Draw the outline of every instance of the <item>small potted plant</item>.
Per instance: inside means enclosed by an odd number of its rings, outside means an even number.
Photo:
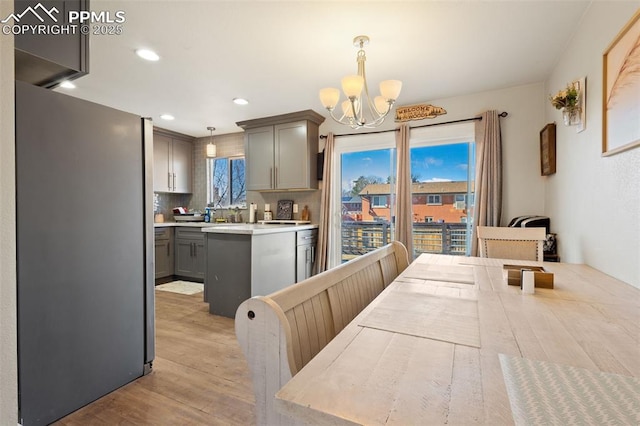
[[[581,108],[579,104],[579,98],[580,94],[574,83],[570,83],[565,89],[561,90],[555,95],[549,97],[552,105],[557,109],[562,110],[564,124],[568,126],[580,124],[580,120]]]

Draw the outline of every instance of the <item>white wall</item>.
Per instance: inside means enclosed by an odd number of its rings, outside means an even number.
[[[539,153],[539,132],[544,124],[544,110],[542,105],[546,97],[543,83],[539,83],[451,98],[431,100],[425,96],[425,102],[447,109],[447,114],[434,119],[410,122],[411,126],[449,121],[473,117],[487,110],[505,111],[509,113],[508,117],[500,119],[503,140],[504,184],[502,225],[506,225],[512,217],[529,214],[536,215],[544,213],[544,179],[540,176]],[[329,119],[320,126],[320,134],[326,134],[331,131],[335,134],[358,133]],[[398,125],[388,118],[379,130],[392,129]]]
[[[0,424],[8,425],[17,423],[17,344],[16,321],[16,269],[15,196],[14,92],[14,80],[13,37],[6,35],[0,35],[0,201],[0,269]],[[13,10],[13,2],[0,1],[0,17],[8,16]]]
[[[628,2],[595,2],[591,4],[564,55],[546,82],[545,89],[547,94],[554,93],[571,81],[587,76],[586,130],[577,134],[574,127],[564,127],[560,113],[545,101],[545,114],[547,122],[557,121],[557,173],[547,178],[545,184],[545,214],[551,217],[553,226],[558,234],[560,254],[563,262],[585,263],[619,279],[640,288],[640,148],[607,157],[601,157],[602,135],[602,54],[640,6],[640,1]]]

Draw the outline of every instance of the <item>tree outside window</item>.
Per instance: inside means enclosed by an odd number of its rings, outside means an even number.
[[[228,208],[233,207],[246,208],[245,162],[244,157],[233,157],[229,158],[213,158],[208,160],[208,191],[207,202],[209,206],[216,208]]]

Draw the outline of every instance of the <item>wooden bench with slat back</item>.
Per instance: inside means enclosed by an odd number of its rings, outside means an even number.
[[[408,266],[407,249],[400,243],[394,242],[313,277],[267,296],[257,296],[243,302],[236,311],[235,324],[236,336],[248,362],[256,398],[256,418],[258,424],[275,424],[286,423],[274,409],[274,394],[318,353],[384,289]]]

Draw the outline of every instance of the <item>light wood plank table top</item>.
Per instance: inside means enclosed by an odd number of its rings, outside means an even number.
[[[519,287],[507,285],[503,275],[503,264],[542,265],[535,262],[422,254],[315,357],[276,394],[276,408],[299,423],[318,424],[450,424],[454,425],[483,424],[501,425],[515,423],[501,362],[509,358],[546,363],[575,370],[626,376],[636,384],[640,374],[640,290],[584,265],[543,263],[544,268],[554,274],[555,289],[537,289],[534,295],[522,295]]]

